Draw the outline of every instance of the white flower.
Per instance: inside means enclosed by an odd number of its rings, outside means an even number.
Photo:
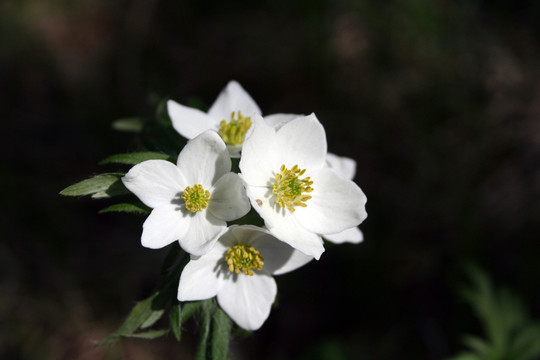
[[[240,162],[241,175],[246,185],[247,193],[252,205],[264,220],[267,228],[279,239],[299,250],[318,259],[324,250],[321,234],[335,234],[360,224],[367,216],[365,209],[366,197],[355,183],[338,175],[326,165],[326,141],[324,129],[313,113],[312,115],[295,119],[286,123],[277,130],[265,122],[260,116],[255,118],[253,131],[245,141]]]
[[[260,328],[269,315],[273,303],[277,292],[277,285],[272,276],[289,272],[300,267],[309,262],[312,258],[275,239],[267,230],[249,225],[237,226],[233,225],[221,236],[216,244],[209,253],[200,257],[192,257],[190,262],[184,268],[180,278],[178,293],[178,300],[183,301],[202,300],[217,296],[217,300],[222,309],[241,327],[248,330],[255,330]]]
[[[209,251],[218,238],[226,229],[226,222],[239,218],[247,213],[250,207],[243,185],[238,175],[231,172],[231,161],[225,145],[219,136],[214,131],[207,131],[187,143],[178,156],[177,165],[164,160],[149,160],[136,165],[122,178],[124,185],[145,204],[153,209],[143,226],[142,245],[149,248],[161,248],[176,240],[185,251],[194,255],[202,255]]]
[[[182,105],[172,100],[167,101],[168,112],[175,130],[188,139],[191,139],[206,130],[213,130],[218,132],[226,144],[231,156],[235,157],[239,157],[243,142],[251,127],[252,122],[251,117],[255,114],[263,115],[260,108],[246,91],[235,81],[230,81],[217,98],[207,113],[199,110]],[[274,114],[266,117],[270,123],[279,123],[291,118],[291,115],[285,114]]]
[[[328,152],[326,160],[327,165],[335,171],[339,175],[349,180],[353,180],[356,172],[356,161],[350,158],[338,156]],[[356,226],[335,234],[326,234],[323,236],[325,239],[337,244],[346,242],[355,243],[359,243],[363,241],[363,234]]]

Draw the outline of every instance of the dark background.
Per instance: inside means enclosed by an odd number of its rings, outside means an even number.
[[[237,79],[259,104],[263,112],[316,113],[326,129],[330,151],[354,158],[358,164],[356,181],[368,196],[368,219],[361,225],[366,241],[359,245],[328,246],[320,261],[278,279],[278,304],[261,330],[233,342],[234,359],[443,359],[462,350],[461,335],[482,331],[469,307],[460,299],[459,290],[465,280],[464,265],[473,262],[487,270],[497,283],[506,284],[520,294],[534,318],[540,318],[539,266],[540,182],[540,1],[436,1],[422,0],[384,1],[275,0],[271,1],[85,0],[4,0],[0,2],[0,155],[2,202],[0,253],[0,355],[1,359],[190,359],[193,355],[197,324],[189,323],[180,345],[171,336],[159,341],[126,340],[112,347],[96,348],[91,344],[114,331],[135,303],[152,292],[166,250],[148,250],[139,245],[143,217],[119,214],[96,215],[109,202],[60,197],[59,190],[90,175],[117,169],[96,164],[110,154],[141,150],[133,135],[111,130],[111,121],[124,116],[153,116],[156,98],[169,97],[183,103],[197,101],[209,106],[229,79]]]

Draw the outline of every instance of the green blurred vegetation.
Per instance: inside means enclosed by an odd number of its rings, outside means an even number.
[[[495,344],[460,299],[463,264],[473,262],[486,269],[495,282],[508,284],[530,307],[533,319],[540,317],[540,294],[538,290],[540,147],[540,3],[533,0],[459,1],[431,0],[351,1],[267,1],[79,0],[71,1],[5,0],[0,3],[0,109],[7,127],[0,131],[0,156],[3,215],[0,219],[3,235],[0,244],[0,359],[130,359],[193,358],[197,323],[188,323],[180,345],[171,336],[157,341],[124,340],[116,347],[94,348],[93,343],[114,332],[136,302],[152,295],[166,251],[143,249],[139,241],[143,216],[96,213],[113,202],[66,199],[57,195],[61,189],[95,174],[126,170],[119,164],[96,165],[110,155],[138,151],[174,152],[177,140],[155,128],[148,128],[160,141],[148,145],[139,135],[112,130],[113,121],[122,118],[154,118],[158,100],[166,97],[203,108],[211,103],[228,80],[237,79],[266,112],[315,113],[326,128],[330,151],[354,158],[358,163],[356,180],[368,196],[368,218],[362,226],[366,241],[360,245],[329,246],[320,261],[278,279],[278,304],[262,329],[230,345],[236,359],[443,359],[461,352],[463,333],[486,334],[488,344]],[[478,292],[479,299],[490,301],[487,292]]]

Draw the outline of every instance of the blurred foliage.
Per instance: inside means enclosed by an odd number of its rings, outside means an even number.
[[[469,335],[464,338],[464,342],[470,350],[450,359],[453,360],[528,360],[540,358],[540,322],[532,321],[518,296],[509,290],[504,288],[496,289],[486,273],[476,267],[470,267],[469,272],[471,284],[462,288],[463,297],[473,309],[477,317],[481,322],[486,338]]]

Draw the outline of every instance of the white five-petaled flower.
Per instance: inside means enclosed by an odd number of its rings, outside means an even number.
[[[263,115],[260,109],[252,98],[241,86],[237,81],[230,81],[227,85],[221,92],[207,113],[200,110],[182,105],[172,100],[167,101],[168,112],[175,130],[185,137],[191,139],[206,130],[212,130],[217,131],[224,141],[232,157],[239,157],[240,152],[244,140],[251,128],[252,122],[252,116],[255,114]],[[269,115],[265,118],[271,123],[279,123],[292,117],[288,114],[275,114]]]
[[[356,171],[356,161],[350,158],[336,155],[331,153],[327,153],[326,164],[341,176],[349,180],[353,181]],[[360,243],[364,239],[363,234],[357,226],[355,226],[335,234],[325,234],[323,238],[334,243],[339,244],[346,242],[355,243]],[[304,116],[304,115],[287,114],[286,116],[275,117],[269,118],[265,118],[267,124],[273,127],[277,130],[290,121],[296,118]]]
[[[353,181],[356,171],[356,161],[347,157],[338,156],[328,152],[326,160],[327,165],[335,171],[339,175],[349,180]],[[359,243],[363,241],[363,234],[357,226],[355,226],[335,234],[325,234],[323,237],[327,240],[337,244],[346,242],[355,243]]]
[[[183,301],[202,300],[217,296],[217,300],[222,309],[241,327],[248,330],[255,330],[260,328],[269,315],[273,303],[277,292],[277,285],[272,276],[289,272],[298,268],[309,262],[312,258],[275,239],[267,230],[249,225],[238,226],[233,225],[219,239],[210,252],[200,257],[192,257],[190,262],[186,265],[181,275],[178,290],[178,300]]]
[[[231,160],[225,145],[215,131],[207,131],[188,142],[178,156],[177,165],[164,160],[149,160],[134,166],[122,179],[124,185],[145,204],[153,209],[143,226],[142,245],[149,248],[161,248],[176,240],[187,253],[199,256],[209,251],[218,238],[227,228],[226,222],[237,219],[249,212],[250,206],[243,185],[238,175],[231,172]]]
[[[244,143],[240,163],[241,175],[252,205],[264,220],[267,228],[279,239],[299,250],[318,259],[324,250],[321,235],[338,233],[358,225],[368,216],[365,210],[366,198],[361,189],[353,182],[340,176],[326,164],[327,148],[324,129],[314,114],[289,121],[276,130],[260,117],[255,116],[253,130]]]

